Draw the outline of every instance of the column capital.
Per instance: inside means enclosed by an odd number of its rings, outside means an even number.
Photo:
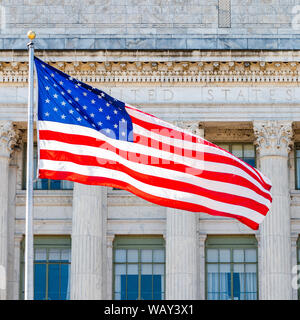
[[[292,121],[283,121],[271,120],[269,121],[254,121],[253,124],[254,134],[256,138],[255,143],[260,154],[260,157],[269,156],[282,156],[287,157],[293,143],[293,134]]]
[[[12,122],[10,121],[0,121],[0,157],[4,157],[9,158],[13,149],[17,144],[19,139],[19,130],[15,128]]]

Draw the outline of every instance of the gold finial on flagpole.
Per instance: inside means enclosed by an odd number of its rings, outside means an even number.
[[[31,40],[35,39],[36,35],[36,33],[34,31],[30,30],[29,32],[28,30],[27,37]]]

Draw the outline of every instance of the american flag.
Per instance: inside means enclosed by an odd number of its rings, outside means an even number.
[[[235,218],[251,228],[256,230],[268,212],[271,204],[271,182],[256,169],[219,147],[196,135],[162,120],[137,108],[127,105],[96,88],[90,86],[35,58],[38,82],[39,178],[68,180],[86,184],[108,186],[126,190],[146,200],[159,205],[195,212],[201,212],[213,215]]]

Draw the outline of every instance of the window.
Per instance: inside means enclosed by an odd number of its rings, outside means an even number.
[[[70,295],[70,273],[71,251],[71,241],[70,237],[42,237],[35,237],[34,242],[34,300],[68,300]],[[23,243],[22,266],[22,272],[24,276],[24,245]],[[22,277],[21,282],[21,288],[24,288],[24,282]],[[25,294],[22,291],[22,296]]]
[[[207,238],[206,245],[206,298],[209,300],[256,300],[258,297],[257,285],[258,287],[257,274],[257,243],[255,237],[241,236],[229,236],[225,237],[219,236],[211,236]]]
[[[239,158],[250,165],[254,167],[256,166],[256,159],[255,146],[251,143],[217,143],[218,146],[228,151],[235,156]]]
[[[34,177],[33,186],[34,190],[66,190],[73,189],[73,183],[72,181],[62,180],[40,179],[37,178],[37,172],[38,154],[37,147],[35,144],[34,149]],[[23,165],[24,163],[23,170],[23,189],[26,189],[26,144],[24,147],[23,160],[24,158]]]
[[[114,242],[114,300],[160,300],[164,299],[165,277],[165,256],[164,241],[162,237],[132,237],[118,236]]]
[[[296,189],[300,189],[300,158],[300,144],[297,144],[295,147],[295,166],[296,180]]]

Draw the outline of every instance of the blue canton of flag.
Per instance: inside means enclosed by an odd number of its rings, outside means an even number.
[[[111,138],[133,142],[132,121],[125,108],[125,104],[102,91],[79,81],[35,57],[35,63],[37,72],[39,97],[38,119],[44,121],[51,121],[69,124],[79,125],[92,128]]]

